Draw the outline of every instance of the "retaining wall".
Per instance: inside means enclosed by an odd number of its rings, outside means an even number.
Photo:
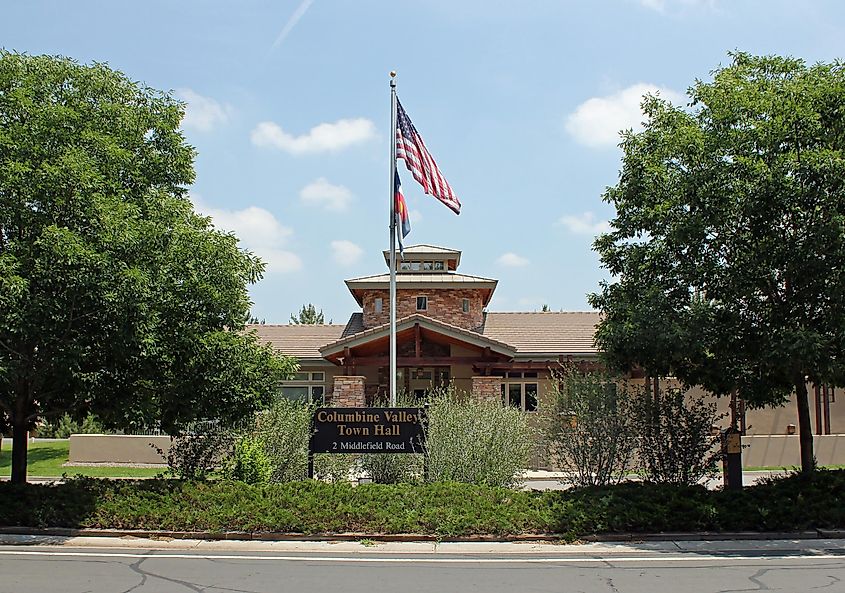
[[[165,464],[164,460],[151,445],[158,447],[166,454],[170,447],[171,441],[169,436],[104,435],[100,434],[75,434],[70,436],[69,453],[69,461],[75,463],[128,463]]]

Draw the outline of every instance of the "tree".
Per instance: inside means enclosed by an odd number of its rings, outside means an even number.
[[[174,434],[197,417],[232,420],[268,403],[278,381],[296,369],[294,363],[257,344],[256,337],[241,332],[250,306],[246,285],[259,280],[265,267],[258,258],[238,248],[236,237],[214,230],[210,220],[194,213],[185,188],[194,180],[193,151],[178,130],[184,107],[170,96],[139,84],[101,64],[82,65],[65,58],[23,55],[1,51],[0,56],[0,424],[13,429],[12,479],[18,483],[26,480],[26,433],[36,422],[69,413],[79,420],[92,411],[107,427],[126,428],[155,425]]]
[[[712,82],[697,82],[689,91],[689,109],[678,108],[654,96],[642,103],[647,119],[643,132],[623,134],[623,164],[618,184],[608,189],[603,198],[618,210],[610,231],[594,242],[603,264],[616,279],[590,296],[590,302],[604,313],[595,339],[616,367],[639,365],[654,373],[672,373],[688,384],[699,384],[720,396],[737,389],[749,406],[780,405],[794,389],[798,405],[802,470],[809,473],[814,463],[806,382],[845,384],[845,163],[845,72],[841,63],[806,66],[802,60],[735,53],[729,66],[715,70]]]
[[[291,315],[290,319],[290,323],[295,324],[307,324],[311,325],[324,324],[324,316],[322,310],[318,312],[313,304],[309,303],[307,305],[303,305],[297,316]]]

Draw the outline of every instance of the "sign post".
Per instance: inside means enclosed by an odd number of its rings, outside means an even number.
[[[361,454],[424,453],[425,443],[425,408],[318,408],[314,413],[312,420],[312,433],[309,441],[308,462],[308,477],[313,479],[313,454],[318,453],[341,454]]]

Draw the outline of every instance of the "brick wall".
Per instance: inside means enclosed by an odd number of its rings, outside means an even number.
[[[471,397],[478,401],[501,401],[501,384],[502,380],[500,377],[474,376],[472,378]]]
[[[467,289],[397,289],[397,319],[417,313],[466,329],[475,330],[481,327],[483,320],[483,299],[481,290]],[[363,291],[363,322],[365,329],[389,323],[389,290],[371,289]],[[416,307],[416,296],[426,296],[428,300],[428,310],[417,312]],[[382,313],[375,313],[375,298],[382,298]],[[462,306],[464,298],[469,299],[469,312],[464,314]]]
[[[350,376],[340,375],[334,377],[334,383],[333,390],[328,400],[332,407],[365,407],[365,376]]]

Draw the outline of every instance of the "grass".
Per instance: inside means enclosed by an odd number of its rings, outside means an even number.
[[[161,473],[163,469],[100,466],[84,467],[64,467],[63,464],[69,460],[69,440],[57,440],[55,441],[36,441],[28,444],[27,471],[29,477],[61,477],[64,473],[70,476],[77,475],[92,477],[142,478],[153,477]],[[3,447],[0,451],[0,477],[9,477],[11,472],[11,450],[10,439],[3,439]]]
[[[224,532],[359,533],[364,547],[371,534],[413,533],[449,537],[476,535],[557,534],[570,541],[594,534],[668,532],[734,532],[739,531],[790,532],[815,529],[845,529],[845,470],[823,470],[806,477],[797,475],[768,480],[738,492],[711,491],[701,486],[677,486],[629,482],[610,487],[582,488],[565,491],[524,491],[459,483],[404,484],[368,484],[355,487],[345,483],[330,484],[312,480],[256,486],[225,480],[198,482],[164,479],[130,481],[81,478],[58,484],[23,484],[0,483],[0,526],[65,527]]]

